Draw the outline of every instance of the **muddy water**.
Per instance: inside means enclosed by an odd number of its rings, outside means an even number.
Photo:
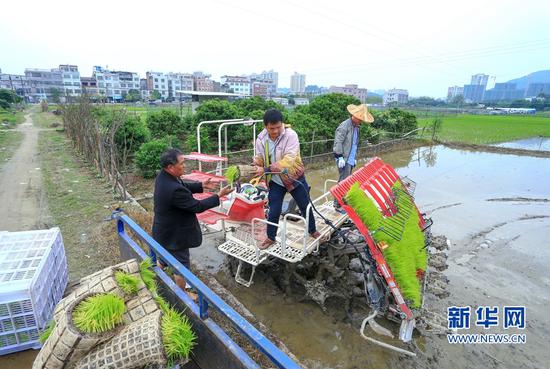
[[[543,368],[550,360],[550,353],[543,347],[549,340],[550,331],[546,307],[550,300],[550,279],[546,271],[550,261],[550,159],[455,150],[440,146],[381,154],[382,159],[395,167],[401,175],[407,175],[417,182],[415,197],[419,208],[431,215],[435,222],[432,232],[448,236],[452,242],[448,270],[450,297],[444,300],[430,299],[427,307],[446,317],[446,307],[455,305],[475,307],[481,305],[502,306],[509,305],[526,305],[528,313],[527,330],[507,333],[527,333],[527,345],[461,345],[449,345],[445,336],[432,336],[416,339],[416,343],[425,352],[416,359],[405,359],[369,344],[360,337],[356,329],[326,315],[314,304],[297,302],[283,297],[270,280],[257,277],[254,284],[248,289],[231,282],[230,277],[219,273],[219,278],[245,305],[272,329],[302,361],[312,368],[386,368],[409,367],[448,368],[485,367],[493,368],[510,367]],[[324,169],[308,171],[308,181],[313,188],[313,196],[320,195],[325,178],[336,178],[336,168],[331,160]],[[490,333],[503,332],[496,327]]]

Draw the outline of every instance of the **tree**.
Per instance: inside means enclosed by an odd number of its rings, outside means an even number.
[[[197,149],[197,144],[195,134],[196,126],[202,121],[232,119],[243,118],[242,112],[240,112],[236,105],[224,100],[212,99],[206,101],[197,108],[194,117],[195,122],[187,139],[187,144],[190,149]],[[217,126],[213,125],[205,125],[201,130],[201,150],[206,151],[210,151],[215,147],[217,140]],[[237,128],[230,127],[231,131],[228,144],[232,148],[240,148],[246,141],[244,133],[248,127],[240,126]]]
[[[185,128],[179,115],[173,111],[164,109],[159,112],[153,112],[148,115],[146,119],[147,126],[149,129],[153,138],[160,138],[164,137],[168,135],[172,135],[178,137],[182,136],[185,131]]]
[[[127,94],[124,95],[124,100],[127,102],[132,102],[139,101],[141,98],[140,93],[138,90],[134,89],[130,89]]]
[[[323,139],[333,138],[335,130],[339,123],[347,119],[350,115],[346,108],[350,104],[360,104],[360,101],[355,97],[339,93],[333,93],[329,94],[323,95],[317,97],[310,102],[311,103],[298,111],[312,116],[317,122],[316,138]]]
[[[9,109],[14,103],[18,103],[22,101],[22,98],[16,95],[13,91],[6,89],[0,89],[0,108],[7,109]]]
[[[153,90],[151,93],[151,100],[160,100],[162,97],[159,91],[157,90]]]
[[[417,120],[415,115],[398,108],[392,108],[388,110],[377,114],[376,113],[375,119],[373,125],[374,128],[381,129],[388,132],[400,135],[411,132],[417,128]]]
[[[157,170],[161,170],[160,162],[160,158],[163,152],[169,148],[170,146],[166,139],[156,139],[142,144],[136,154],[136,159],[135,163],[144,178],[151,178],[155,177]]]
[[[458,109],[459,109],[461,105],[464,105],[464,96],[462,95],[457,95],[453,97],[451,101],[451,104],[456,105]]]
[[[59,89],[55,88],[50,88],[50,93],[52,97],[52,101],[57,104],[61,103],[60,102],[61,92]]]

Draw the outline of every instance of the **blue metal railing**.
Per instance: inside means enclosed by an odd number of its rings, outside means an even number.
[[[263,353],[279,368],[300,368],[300,366],[291,359],[245,319],[235,311],[207,286],[185,267],[129,217],[121,213],[116,213],[112,215],[117,221],[117,227],[120,240],[132,248],[135,253],[142,259],[149,257],[141,248],[125,231],[125,225],[167,264],[176,271],[197,291],[199,298],[198,306],[171,278],[159,268],[155,266],[155,271],[159,277],[189,309],[193,314],[197,315],[234,355],[240,359],[247,368],[259,368],[258,364],[251,359],[215,322],[208,318],[208,310],[210,305],[214,306],[219,312],[233,324],[235,328]]]

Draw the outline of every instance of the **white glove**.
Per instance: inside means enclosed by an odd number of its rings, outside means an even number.
[[[339,169],[340,169],[344,168],[345,164],[344,158],[343,157],[339,157],[337,160],[337,165]]]

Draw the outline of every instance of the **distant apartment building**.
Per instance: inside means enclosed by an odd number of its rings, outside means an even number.
[[[458,96],[463,96],[464,94],[464,90],[463,86],[452,86],[448,88],[447,99],[449,101]]]
[[[305,105],[309,105],[309,99],[305,98],[294,98],[294,105],[296,106]]]
[[[171,72],[166,74],[166,76],[168,83],[168,99],[178,101],[183,97],[180,91],[193,91],[193,82],[194,82],[192,74],[184,73],[173,73]]]
[[[267,98],[273,96],[277,94],[278,82],[278,72],[272,70],[268,71],[264,71],[258,74],[254,73],[249,76],[251,83],[251,94],[255,96],[261,96]],[[264,89],[267,89],[264,94]],[[256,95],[254,94],[256,90]],[[254,84],[256,81],[256,85]]]
[[[540,94],[542,93],[548,95],[550,95],[550,83],[530,83],[527,87],[525,91],[525,97],[536,97]]]
[[[489,75],[483,74],[477,74],[471,76],[471,83],[468,85],[464,85],[464,92],[463,94],[465,102],[472,103],[480,102],[484,100],[484,95],[488,81]]]
[[[404,89],[390,89],[385,92],[383,98],[383,104],[386,105],[399,105],[406,104],[408,101],[408,91]]]
[[[4,73],[0,73],[0,89],[7,89],[12,91],[19,96],[24,97],[26,101],[30,101],[29,97],[30,91],[30,84],[25,75],[20,75]]]
[[[96,79],[99,94],[111,101],[122,101],[125,95],[132,89],[139,91],[140,87],[140,79],[138,73],[123,71],[111,71],[96,65],[94,68],[92,77]]]
[[[464,92],[464,94],[463,94],[465,102],[470,103],[474,103],[483,101],[486,86],[484,85],[470,84],[469,85],[465,85],[463,86]]]
[[[295,72],[291,77],[290,86],[290,91],[293,93],[299,94],[303,94],[305,91],[305,83],[306,75]]]
[[[357,84],[346,84],[346,85],[342,87],[338,86],[332,86],[329,88],[329,92],[332,93],[340,93],[344,94],[358,98],[361,102],[361,103],[365,103],[366,102],[367,94],[367,89],[365,88],[359,88]]]
[[[284,106],[288,106],[289,105],[289,101],[288,98],[278,97],[273,97],[269,99]]]
[[[248,76],[233,76],[223,75],[220,81],[222,85],[225,85],[228,90],[236,94],[243,95],[251,95],[251,82]]]
[[[307,85],[305,88],[305,94],[309,95],[316,96],[329,92],[329,89],[325,88],[327,87],[322,87],[315,85]]]
[[[47,100],[52,101],[56,95],[61,99],[63,96],[64,88],[62,74],[60,70],[56,68],[54,69],[47,69],[27,68],[25,71],[25,76],[29,83],[29,88],[26,92],[30,102],[38,102],[42,100]]]
[[[485,91],[483,97],[483,101],[489,102],[508,101],[524,98],[525,90],[518,90],[515,83],[496,83],[494,88]]]
[[[476,74],[471,76],[471,85],[480,85],[487,86],[489,75],[483,74]]]
[[[168,81],[163,72],[159,72],[147,71],[146,74],[147,86],[147,90],[151,91],[158,91],[160,94],[163,100],[168,98]]]
[[[61,73],[63,86],[63,95],[67,98],[75,98],[81,95],[81,79],[80,74],[76,65],[59,65],[59,70]]]
[[[93,77],[82,77],[80,78],[81,82],[81,86],[82,94],[85,95],[92,97],[96,97],[96,96],[100,95],[99,90],[97,84],[97,80]]]
[[[195,91],[214,92],[215,88],[214,87],[214,82],[210,79],[211,75],[205,74],[204,73],[199,71],[200,72],[195,72],[192,74],[193,78],[193,90]]]

